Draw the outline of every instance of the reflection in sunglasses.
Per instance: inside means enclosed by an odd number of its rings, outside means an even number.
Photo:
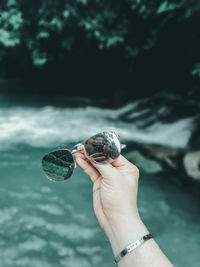
[[[108,132],[104,131],[106,132],[99,133],[86,140],[84,144],[78,144],[74,146],[70,149],[62,149],[51,152],[43,157],[42,162],[42,166],[43,170],[48,178],[53,181],[63,181],[67,179],[72,175],[75,165],[75,161],[72,154],[73,154],[81,150],[83,150],[87,158],[99,164],[107,164],[117,159],[120,154],[121,150],[126,145],[121,145],[116,133],[112,131]]]

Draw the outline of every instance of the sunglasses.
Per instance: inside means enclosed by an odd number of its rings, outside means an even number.
[[[86,158],[98,164],[107,164],[112,162],[117,159],[120,154],[122,149],[126,147],[126,145],[120,143],[119,136],[116,132],[112,131],[105,131],[94,135],[88,139],[83,143],[76,144],[76,145],[69,149],[65,149],[65,148],[53,151],[45,155],[42,159],[42,168],[47,178],[53,181],[63,181],[67,179],[72,176],[74,169],[76,165],[75,160],[73,154],[79,151],[84,151]]]

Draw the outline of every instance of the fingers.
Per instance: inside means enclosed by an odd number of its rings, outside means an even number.
[[[96,169],[97,169],[104,179],[112,180],[114,178],[112,177],[116,177],[119,174],[116,168],[114,167],[110,164],[96,164],[95,162],[91,161],[91,163],[95,168]]]
[[[119,155],[119,156],[116,160],[111,163],[114,167],[121,167],[125,165],[130,165],[130,163],[132,166],[132,163],[129,162],[126,158],[121,155]]]
[[[89,175],[92,181],[94,182],[101,176],[105,179],[112,180],[114,176],[115,177],[119,175],[119,173],[134,174],[138,177],[139,176],[139,172],[138,168],[121,155],[114,161],[110,164],[98,164],[93,161],[88,160],[85,156],[83,151],[81,151],[76,153],[73,155],[77,158],[77,162],[79,166],[83,169],[85,173]]]
[[[87,161],[82,157],[80,156],[81,157],[76,157],[76,161],[78,164],[84,171],[88,176],[89,174],[89,176],[93,183],[101,176],[99,172]]]
[[[78,152],[74,154],[74,155],[79,166],[83,169],[85,173],[89,175],[93,183],[99,178],[102,176],[103,178],[108,179],[113,179],[113,176],[118,174],[118,172],[112,165],[108,164],[104,165],[96,164],[95,162],[91,161],[88,160],[82,152]]]
[[[121,154],[116,160],[111,163],[112,165],[113,166],[120,170],[121,172],[121,170],[130,169],[134,170],[138,172],[138,168],[124,157]]]
[[[80,157],[85,160],[88,161],[88,160],[84,154],[84,152],[80,151],[75,153],[72,155],[76,158]]]

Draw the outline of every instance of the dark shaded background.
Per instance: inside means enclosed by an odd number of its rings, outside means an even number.
[[[132,99],[148,96],[161,91],[168,92],[172,91],[187,98],[195,98],[199,96],[200,54],[200,36],[199,31],[200,19],[199,14],[200,6],[199,1],[170,1],[156,0],[150,1],[122,0],[107,0],[47,1],[6,0],[1,2],[0,31],[0,74],[2,82],[9,81],[6,86],[1,86],[1,90],[27,94],[31,92],[43,94],[58,94],[70,96],[92,96],[107,97],[110,105],[117,106]]]

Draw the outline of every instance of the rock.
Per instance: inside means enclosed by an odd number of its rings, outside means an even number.
[[[178,173],[182,173],[192,179],[200,181],[200,150],[188,152],[188,148],[182,149],[184,148],[174,148],[158,145],[132,142],[126,146],[130,149],[125,153],[125,157],[126,157],[142,171],[150,174],[157,173],[162,171],[166,171],[173,174]]]
[[[139,169],[140,170],[146,173],[153,174],[151,173],[156,173],[162,171],[162,166],[160,164],[153,160],[145,157],[138,151],[136,149],[125,154],[125,157],[138,167]]]
[[[166,146],[148,144],[144,144],[143,147],[144,150],[145,148],[147,155],[148,155],[153,159],[159,162],[164,164],[170,168],[174,169],[178,168],[178,164],[176,160],[176,158],[178,158],[182,152],[181,149],[174,148],[170,147],[164,147]]]
[[[196,152],[191,152],[186,154],[183,159],[183,163],[185,170],[187,174],[187,175],[196,180],[199,180],[200,182],[200,151],[194,151]]]

